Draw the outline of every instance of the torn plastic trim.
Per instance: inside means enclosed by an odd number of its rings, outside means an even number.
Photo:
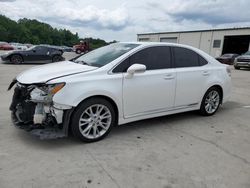
[[[37,125],[32,124],[28,124],[20,126],[19,122],[17,121],[14,113],[11,113],[11,118],[12,122],[16,127],[24,130],[29,132],[32,135],[37,137],[42,140],[55,139],[68,137],[69,133],[69,129],[71,117],[74,110],[74,108],[67,110],[65,110],[63,114],[63,118],[62,129],[57,128],[59,127],[38,128]]]
[[[69,109],[59,109],[54,106],[53,101],[49,102],[50,103],[41,102],[42,100],[38,102],[32,102],[30,94],[37,86],[33,85],[24,85],[17,82],[14,92],[10,108],[11,112],[11,118],[14,125],[19,128],[27,131],[31,134],[37,136],[41,139],[52,139],[66,137],[68,136],[68,131],[71,115],[73,108],[68,106]]]
[[[12,90],[11,89],[17,82],[17,81],[15,77],[10,84],[7,90],[10,91],[8,90]]]
[[[42,129],[34,129],[30,131],[30,134],[37,137],[42,140],[55,139],[61,138],[68,137],[69,133],[69,129],[71,117],[74,110],[74,108],[73,108],[69,110],[65,110],[63,114],[63,125],[62,123],[63,128],[61,129],[50,128]]]

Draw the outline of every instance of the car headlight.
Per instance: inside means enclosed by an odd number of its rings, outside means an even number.
[[[30,95],[33,102],[43,102],[48,103],[52,102],[52,99],[54,95],[62,89],[65,85],[65,83],[59,83],[55,84],[50,84],[44,85],[40,87],[36,87],[31,91]]]
[[[52,95],[53,96],[54,95],[62,89],[65,85],[65,83],[57,83],[59,84],[55,84],[47,85],[47,91],[48,95]]]

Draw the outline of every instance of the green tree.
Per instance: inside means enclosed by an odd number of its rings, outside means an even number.
[[[25,18],[20,19],[16,22],[6,17],[7,16],[0,15],[0,41],[25,43],[40,44],[63,45],[72,46],[79,43],[80,39],[78,33],[73,33],[66,29],[58,29],[52,27],[48,24],[40,22],[34,19],[33,20]],[[86,38],[81,40],[87,41],[92,49],[98,48],[108,44],[107,42],[101,39]]]

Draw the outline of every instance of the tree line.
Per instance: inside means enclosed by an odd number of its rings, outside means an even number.
[[[72,46],[76,44],[81,40],[89,41],[91,48],[95,49],[102,46],[107,45],[107,42],[101,39],[86,38],[84,39],[79,38],[78,33],[74,34],[70,31],[66,29],[60,29],[54,28],[48,24],[39,21],[34,19],[30,19],[24,18],[17,21],[12,20],[3,15],[0,15],[0,41],[13,42],[25,43],[38,44],[46,44],[62,46],[63,45],[68,46]]]

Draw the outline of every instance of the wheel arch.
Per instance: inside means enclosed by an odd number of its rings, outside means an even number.
[[[218,88],[220,92],[221,96],[220,100],[220,104],[222,104],[223,100],[223,96],[224,92],[223,94],[223,89],[221,85],[217,84],[215,84],[213,85],[208,88],[207,89],[205,93],[211,88],[214,87]],[[205,94],[204,93],[204,95],[205,95]]]
[[[116,120],[116,125],[118,124],[119,116],[119,111],[118,106],[115,101],[115,99],[114,101],[111,97],[104,95],[94,95],[90,96],[82,100],[74,109],[72,113],[74,113],[79,106],[86,101],[93,98],[101,98],[106,100],[113,106],[115,113],[116,117],[115,122]],[[72,116],[71,117],[72,119]]]
[[[19,55],[22,59],[24,62],[24,58],[22,54],[18,53],[14,53],[14,54],[9,55],[8,59],[9,58],[10,61],[12,57],[12,56],[17,55]]]

